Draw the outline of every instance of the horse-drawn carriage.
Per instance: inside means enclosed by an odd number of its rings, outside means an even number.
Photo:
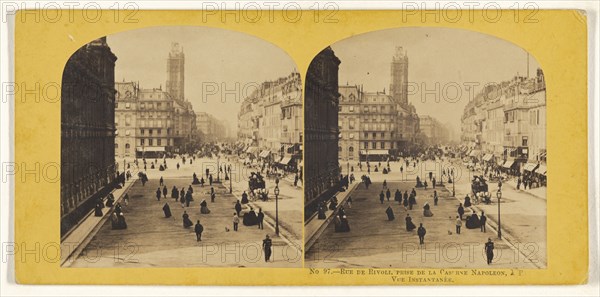
[[[483,176],[475,176],[472,181],[471,189],[476,201],[482,201],[487,204],[491,203],[491,196],[488,190],[488,185],[485,180]]]
[[[249,178],[249,187],[250,191],[253,191],[257,189],[264,189],[265,187],[265,183],[264,179],[260,173],[256,172],[252,172],[250,177]]]

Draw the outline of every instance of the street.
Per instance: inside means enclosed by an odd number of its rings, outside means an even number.
[[[502,229],[505,237],[516,239],[519,243],[500,240],[492,228],[488,227],[486,234],[477,229],[466,229],[464,219],[461,235],[455,234],[455,220],[458,205],[470,189],[471,174],[455,162],[453,166],[457,175],[456,198],[451,195],[452,186],[445,181],[445,187],[436,186],[439,197],[439,205],[434,207],[432,183],[428,179],[429,172],[440,181],[441,168],[449,168],[450,163],[427,161],[419,164],[415,167],[398,162],[390,162],[391,173],[385,174],[371,170],[370,176],[373,183],[367,190],[362,183],[349,195],[353,198],[352,208],[345,207],[351,231],[347,233],[336,233],[332,223],[306,253],[306,267],[328,267],[433,268],[478,268],[487,267],[483,244],[491,237],[495,244],[495,256],[491,268],[537,268],[540,264],[539,259],[545,259],[545,232],[539,232],[545,229],[545,201],[527,194],[519,193],[507,186],[503,187],[502,212]],[[403,206],[393,200],[395,189],[409,192],[415,187],[417,175],[430,184],[426,191],[421,188],[417,189],[417,203],[412,210],[405,211]],[[406,231],[405,218],[408,213],[417,227],[421,222],[427,230],[424,246],[420,246],[416,230],[410,232]],[[491,205],[477,205],[472,208],[480,215],[479,206],[485,212],[489,223],[497,219],[497,205],[494,198]],[[392,193],[391,201],[380,204],[379,195],[385,179]],[[430,204],[434,217],[424,217],[422,208],[425,201]],[[388,206],[392,207],[395,217],[395,221],[388,221],[385,211]],[[354,163],[356,177],[359,182],[361,174],[367,174],[366,167],[363,161],[363,173]],[[345,174],[347,174],[347,165],[340,161]],[[471,210],[465,208],[465,217],[471,214]],[[490,192],[494,189],[495,185],[490,185]],[[404,170],[400,174],[400,165]]]
[[[229,194],[229,185],[221,174],[222,184],[212,184],[217,194],[215,203],[210,203],[210,187],[207,182],[203,187],[194,184],[193,200],[189,207],[182,208],[181,204],[170,197],[172,186],[187,188],[191,184],[194,171],[200,177],[206,168],[210,168],[216,181],[216,159],[198,159],[192,164],[185,164],[179,159],[167,159],[167,170],[150,169],[150,164],[153,160],[148,159],[148,183],[144,186],[138,181],[129,191],[130,202],[128,206],[122,206],[128,227],[124,230],[112,230],[110,221],[106,223],[71,267],[151,267],[155,266],[168,267],[302,267],[302,258],[298,247],[279,237],[265,223],[264,230],[260,230],[255,226],[244,226],[240,217],[239,231],[233,231],[232,222],[235,203],[241,196]],[[294,213],[284,201],[291,199],[287,187],[280,183],[281,195],[279,219],[283,226],[295,226],[286,218]],[[201,241],[197,243],[193,226],[186,230],[182,225],[182,215],[186,210],[194,224],[199,220],[204,227]],[[268,234],[273,241],[272,262],[265,263],[262,248],[262,241]],[[161,175],[169,192],[166,199],[156,200],[156,193]],[[200,214],[200,203],[204,199],[208,202],[209,214]],[[162,208],[165,202],[169,204],[172,214],[172,218],[165,218]],[[271,215],[272,201],[260,204],[267,216]],[[241,189],[243,183],[240,179],[235,190]],[[235,178],[236,171],[232,164],[232,174]],[[242,213],[248,211],[248,207],[244,205]],[[180,162],[180,169],[175,165]],[[300,219],[302,214],[297,215]]]

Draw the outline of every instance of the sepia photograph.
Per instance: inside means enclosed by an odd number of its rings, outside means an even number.
[[[216,28],[185,26],[167,26],[131,30],[99,38],[84,45],[70,57],[63,71],[61,110],[61,267],[302,267],[303,202],[303,114],[301,77],[293,60],[279,47],[251,35]]]
[[[547,185],[546,148],[546,94],[544,72],[534,57],[521,47],[493,36],[460,29],[414,27],[383,30],[358,35],[337,42],[318,53],[310,64],[305,81],[305,224],[305,266],[312,268],[495,268],[546,269],[546,189]]]

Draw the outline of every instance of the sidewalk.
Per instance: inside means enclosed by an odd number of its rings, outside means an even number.
[[[349,189],[344,192],[338,192],[334,195],[338,198],[338,207],[334,210],[326,209],[325,216],[326,214],[326,219],[320,221],[317,217],[318,214],[316,213],[306,222],[304,226],[305,246],[305,251],[308,251],[331,222],[334,216],[337,212],[340,206],[345,206],[347,199],[351,194],[358,186],[362,182],[355,181],[354,183],[350,184]]]
[[[98,217],[94,216],[94,209],[93,209],[61,240],[61,257],[60,266],[69,266],[79,255],[100,229],[105,222],[109,219],[114,209],[114,206],[110,208],[103,208],[103,217]],[[129,180],[125,182],[125,186],[120,189],[115,189],[112,192],[115,197],[115,205],[120,202],[125,193],[127,193],[131,186],[138,180],[137,171],[132,172],[132,176]]]

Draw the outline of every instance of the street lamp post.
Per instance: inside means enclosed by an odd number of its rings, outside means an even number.
[[[230,186],[229,192],[231,195],[232,191],[232,180],[231,169],[229,166],[228,170],[229,174]]]
[[[220,155],[217,155],[217,182],[220,182]]]
[[[500,239],[502,238],[501,225],[500,208],[500,203],[502,195],[501,188],[499,188],[497,192],[497,196],[498,202],[497,200],[498,208],[498,238]]]
[[[276,178],[275,182],[276,184],[274,191],[276,198],[276,222],[275,231],[276,235],[279,235],[279,231],[278,214],[278,198],[280,191],[278,186],[279,182],[279,178]]]
[[[452,170],[452,183],[453,187],[452,196],[455,197],[455,175],[453,169]]]

